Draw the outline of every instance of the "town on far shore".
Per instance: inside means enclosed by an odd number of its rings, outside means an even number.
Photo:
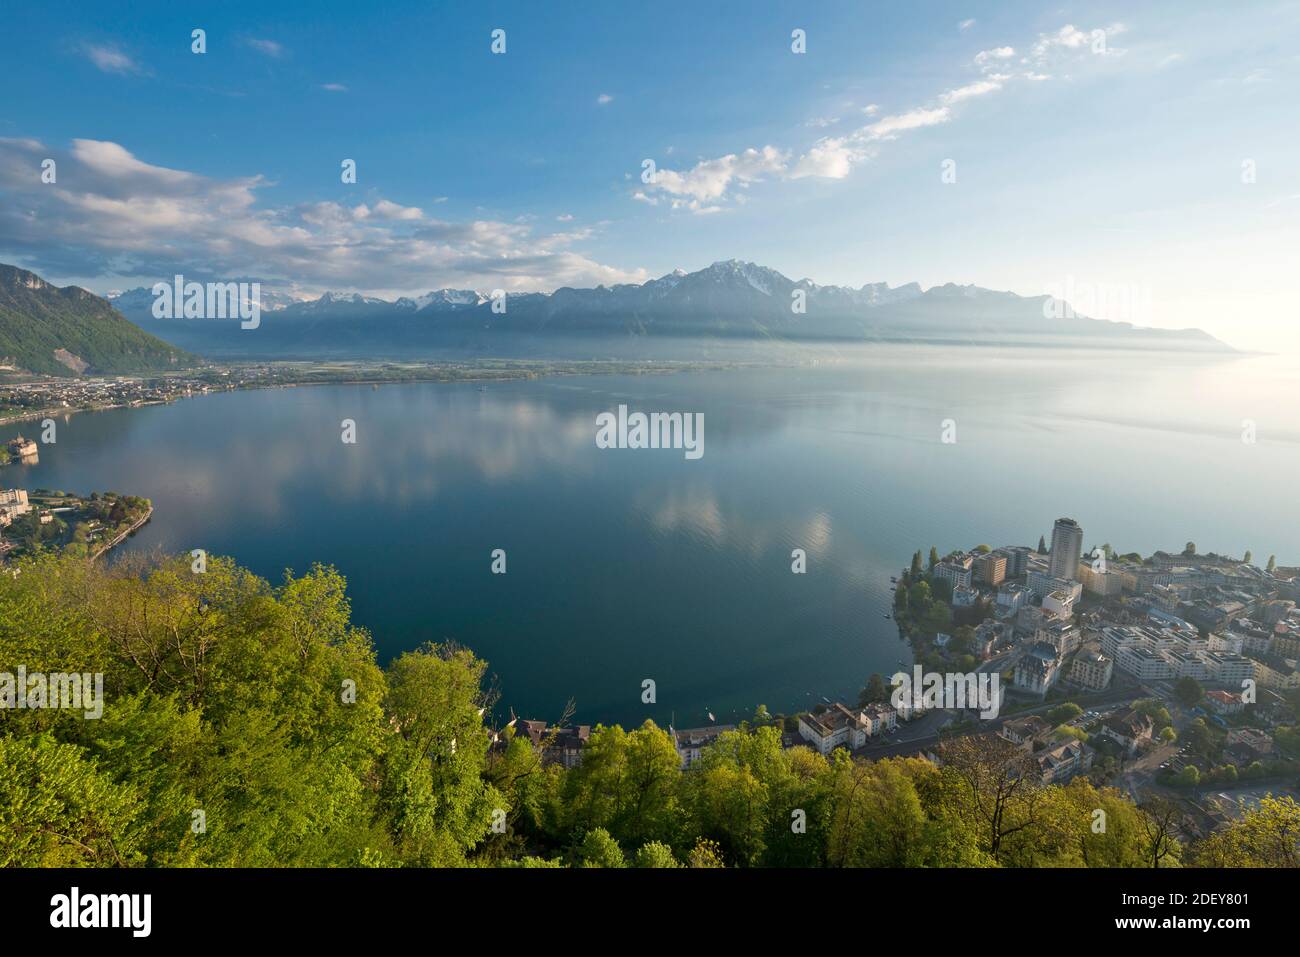
[[[1057,785],[1086,774],[1096,785],[1119,787],[1139,802],[1161,798],[1177,810],[1180,831],[1189,837],[1204,836],[1253,808],[1268,794],[1294,793],[1300,773],[1300,730],[1295,726],[1300,699],[1300,569],[1215,554],[1200,554],[1190,541],[1181,553],[1120,554],[1107,543],[1084,551],[1083,529],[1071,518],[1056,521],[1050,546],[979,546],[941,556],[931,547],[928,563],[919,551],[895,580],[893,617],[922,671],[952,677],[999,676],[997,715],[983,718],[973,698],[963,707],[929,708],[895,693],[890,675],[871,675],[856,702],[828,701],[798,715],[770,714],[763,705],[743,725],[780,727],[785,747],[808,746],[827,756],[839,748],[868,760],[911,755],[940,764],[954,743],[984,741],[1006,758],[1009,769]],[[547,758],[570,767],[580,763],[591,726],[511,720]],[[717,737],[738,725],[715,724],[687,729],[670,728],[683,768],[690,768]]]

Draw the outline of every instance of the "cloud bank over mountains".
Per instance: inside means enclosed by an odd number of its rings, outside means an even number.
[[[76,138],[66,150],[26,138],[0,138],[0,248],[55,275],[167,277],[179,272],[197,278],[252,275],[309,289],[350,288],[398,292],[438,285],[469,285],[513,291],[645,281],[647,273],[604,265],[573,248],[594,234],[586,229],[539,230],[528,224],[488,219],[454,222],[434,217],[424,209],[373,196],[348,204],[330,200],[279,207],[259,205],[259,194],[273,185],[260,175],[222,180],[146,162],[116,142]],[[42,162],[54,159],[54,182],[42,182]]]

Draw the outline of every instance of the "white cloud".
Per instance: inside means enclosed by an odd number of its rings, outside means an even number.
[[[248,38],[246,42],[248,46],[267,56],[278,58],[282,56],[284,52],[284,47],[279,43],[273,40],[257,38]]]
[[[326,83],[321,86],[321,89],[330,92],[348,92],[348,87],[339,83]]]
[[[597,97],[596,101],[598,105],[605,105],[613,101],[613,96],[606,93],[602,93]]]
[[[859,133],[864,138],[870,140],[881,140],[894,139],[900,133],[948,122],[951,118],[951,111],[945,107],[937,108],[917,108],[902,114],[887,116],[863,128]]]
[[[975,25],[977,21],[974,18],[961,21],[958,25],[959,30],[964,31]]]
[[[592,234],[586,230],[544,233],[528,225],[490,220],[455,222],[433,219],[419,209],[382,198],[352,207],[329,201],[282,207],[260,207],[257,193],[265,184],[260,175],[224,181],[144,162],[118,143],[77,139],[66,152],[29,139],[0,139],[0,189],[10,201],[0,204],[0,252],[52,276],[118,276],[156,279],[180,273],[198,278],[244,276],[298,283],[304,292],[343,288],[417,293],[441,286],[502,288],[513,291],[548,290],[559,286],[644,281],[646,272],[605,266],[572,248]],[[45,156],[58,160],[59,184],[43,185],[31,173]]]
[[[423,219],[423,211],[416,207],[405,207],[390,201],[380,199],[373,207],[361,204],[351,210],[353,218],[359,220],[373,219],[380,220],[417,221]]]
[[[815,117],[808,120],[805,125],[814,128],[825,128],[836,124],[840,122],[840,117]]]
[[[106,73],[129,74],[139,74],[145,72],[130,56],[117,47],[112,45],[85,44],[82,49],[85,54],[97,68]]]
[[[812,147],[799,159],[791,173],[791,178],[818,177],[836,179],[841,179],[848,176],[854,163],[860,160],[862,151],[849,145],[844,138],[828,138],[820,141]]]
[[[556,220],[562,222],[570,222],[574,219],[573,215],[569,214],[561,214],[556,216]]]
[[[1003,84],[993,78],[979,81],[945,92],[940,96],[940,100],[946,105],[950,105],[1000,90]]]
[[[1005,46],[981,51],[974,57],[974,62],[977,66],[984,67],[997,61],[1012,58],[1015,54],[1015,49],[1009,46]]]
[[[191,183],[195,178],[192,174],[144,163],[117,143],[83,139],[73,139],[73,155],[84,166],[95,172],[119,181],[125,181],[133,177],[150,179],[173,186]]]
[[[818,139],[791,163],[791,153],[772,146],[700,162],[688,171],[660,170],[654,188],[672,195],[671,208],[713,213],[721,203],[739,201],[732,187],[744,188],[767,177],[845,179],[855,166],[876,156],[883,142],[895,140],[906,133],[951,122],[954,106],[997,92],[1014,80],[1039,81],[1050,79],[1047,63],[1081,51],[1115,53],[1108,40],[1126,29],[1122,24],[1116,24],[1086,33],[1069,24],[1054,33],[1040,34],[1029,55],[1019,61],[1024,68],[1016,73],[1009,63],[1018,53],[1009,45],[982,50],[973,57],[981,77],[941,93],[931,103],[879,118],[851,131]],[[810,119],[806,126],[823,128],[839,121],[836,117]],[[632,198],[654,205],[658,201],[649,191],[637,191]],[[861,108],[864,114],[876,118],[880,107],[873,103]],[[1031,60],[1042,69],[1029,66]],[[962,22],[963,29],[974,23]]]
[[[759,149],[748,149],[739,154],[731,154],[711,160],[702,160],[689,170],[679,171],[668,169],[658,169],[650,189],[657,189],[681,198],[689,197],[689,201],[675,202],[673,208],[688,208],[694,211],[716,211],[701,205],[706,202],[722,199],[733,185],[745,186],[784,171],[788,160],[788,154],[770,145]]]
[[[1112,48],[1109,42],[1112,38],[1127,31],[1126,25],[1117,23],[1103,28],[1097,28],[1087,31],[1078,29],[1073,24],[1067,24],[1054,33],[1040,34],[1029,55],[1031,61],[1040,65],[1050,61],[1061,53],[1074,53],[1086,51],[1101,55],[1109,55],[1124,52]]]

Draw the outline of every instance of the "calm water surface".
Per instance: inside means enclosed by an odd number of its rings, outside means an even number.
[[[553,720],[574,696],[580,722],[675,719],[678,727],[736,719],[762,703],[784,712],[857,691],[869,673],[912,661],[889,619],[890,581],[917,548],[1035,543],[1061,514],[1080,520],[1088,547],[1105,541],[1126,552],[1184,545],[1300,563],[1300,408],[1295,365],[1274,357],[1213,360],[1048,352],[876,347],[842,353],[802,369],[554,379],[489,385],[338,386],[220,394],[158,407],[76,415],[60,423],[57,446],[42,446],[40,464],[7,472],[6,485],[142,494],[156,505],[155,519],[125,548],[226,553],[271,581],[320,561],[335,564],[348,578],[355,621],[369,628],[384,659],[428,640],[456,639],[487,659],[504,692],[501,709]],[[623,402],[635,410],[703,412],[705,455],[690,462],[678,451],[599,450],[594,444],[595,416]],[[807,550],[808,574],[790,573],[793,548]],[[494,548],[507,550],[507,575],[489,573]],[[658,704],[641,705],[641,681],[656,680]],[[357,445],[340,442],[340,421],[357,421]],[[941,422],[956,419],[957,443],[940,443]],[[1259,440],[1242,442],[1243,420],[1253,420]]]

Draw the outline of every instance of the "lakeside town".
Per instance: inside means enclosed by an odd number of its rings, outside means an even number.
[[[1201,838],[1253,809],[1268,795],[1296,795],[1300,774],[1300,669],[1300,569],[1213,554],[1199,554],[1191,541],[1181,553],[1119,554],[1108,544],[1084,551],[1083,529],[1070,518],[1056,521],[1050,546],[980,546],[923,561],[919,550],[895,582],[894,619],[914,650],[916,674],[935,674],[946,680],[933,707],[894,690],[894,676],[871,675],[856,702],[832,701],[796,715],[772,715],[762,706],[741,727],[776,726],[786,747],[807,746],[826,756],[839,749],[868,760],[916,755],[939,765],[955,743],[994,748],[1011,773],[1058,785],[1086,775],[1095,785],[1120,788],[1141,805],[1158,799],[1173,808],[1175,829],[1186,839]],[[509,724],[552,760],[570,768],[579,764],[592,727],[513,719]],[[683,769],[690,768],[732,723],[670,730]],[[989,679],[997,696],[991,714],[974,695],[976,679]],[[944,692],[955,688],[971,691],[953,703]]]
[[[229,391],[320,385],[375,385],[420,382],[462,382],[487,383],[570,375],[651,374],[736,368],[750,364],[729,361],[468,359],[456,361],[384,361],[378,360],[276,361],[228,364],[214,363],[190,370],[154,374],[89,377],[33,376],[0,365],[0,425],[79,412],[161,405],[188,398]]]
[[[41,549],[52,549],[71,556],[96,559],[122,542],[149,521],[154,510],[149,499],[109,492],[93,492],[84,498],[61,490],[6,488],[0,483],[0,566]],[[0,447],[0,464],[11,462],[34,464],[40,460],[36,442],[19,435]]]

